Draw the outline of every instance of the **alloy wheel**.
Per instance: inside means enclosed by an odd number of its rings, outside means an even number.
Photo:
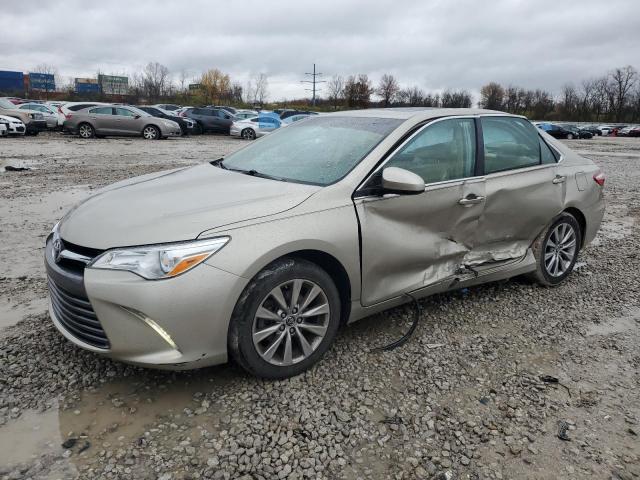
[[[158,135],[157,129],[155,127],[149,126],[145,127],[143,131],[143,135],[145,139],[151,140],[155,139]]]
[[[255,314],[252,327],[252,339],[257,352],[263,360],[273,365],[284,366],[295,364],[307,358],[318,348],[325,336],[329,325],[331,312],[327,295],[319,285],[312,281],[304,279],[295,279],[284,282],[272,289],[261,302]]]
[[[255,132],[251,129],[245,129],[242,133],[242,138],[249,140],[251,140],[255,139]]]
[[[89,138],[93,135],[92,128],[88,125],[81,125],[79,128],[79,133],[80,137],[85,138]]]
[[[544,262],[545,268],[548,274],[554,277],[559,277],[563,275],[568,271],[572,264],[577,251],[576,234],[573,226],[568,223],[559,223],[552,231],[547,240],[544,250]]]

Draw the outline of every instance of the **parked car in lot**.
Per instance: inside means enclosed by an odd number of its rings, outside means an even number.
[[[5,115],[0,115],[0,121],[4,122],[7,126],[8,130],[8,135],[13,135],[18,136],[25,135],[26,131],[25,124],[18,118],[13,117]]]
[[[248,371],[261,377],[280,378],[299,374],[317,362],[331,345],[341,325],[427,295],[527,274],[544,285],[559,285],[570,275],[580,251],[596,236],[604,211],[603,190],[605,179],[598,167],[520,117],[486,110],[460,109],[372,109],[333,113],[296,122],[212,163],[145,175],[104,188],[65,215],[46,240],[45,258],[50,290],[50,315],[56,327],[71,342],[95,353],[144,366],[172,369],[196,368],[225,362],[230,354]]]
[[[16,118],[24,124],[25,128],[25,134],[30,135],[37,135],[41,131],[46,130],[47,124],[41,112],[39,112],[28,110],[20,110],[17,105],[5,98],[0,98],[0,115],[12,117]]]
[[[259,115],[259,111],[249,110],[237,110],[235,114],[234,115],[234,119],[237,120],[242,120],[255,117]]]
[[[627,136],[632,137],[640,137],[640,125],[635,125],[637,126],[633,126],[629,127],[629,131],[627,132]]]
[[[57,112],[50,107],[44,104],[36,103],[23,103],[17,106],[21,110],[25,110],[36,111],[41,112],[46,122],[47,128],[51,129],[55,129],[62,125],[61,122],[59,126],[59,118]]]
[[[1,119],[0,120],[0,137],[4,137],[9,135],[8,134],[9,123]]]
[[[578,134],[574,132],[559,125],[546,122],[536,122],[535,125],[539,128],[544,131],[551,136],[557,139],[571,139],[578,138]]]
[[[156,104],[151,106],[153,107],[159,108],[166,111],[174,111],[178,110],[182,107],[181,106],[173,104]]]
[[[298,115],[317,115],[317,113],[315,112],[299,110],[287,110],[280,113],[280,118],[283,120],[291,116]]]
[[[616,126],[606,125],[601,125],[597,127],[600,131],[602,136],[607,136],[612,132],[615,127]]]
[[[230,131],[230,136],[237,136],[247,140],[253,140],[269,133],[281,127],[283,122],[272,116],[261,116],[240,120],[233,122]]]
[[[593,134],[589,131],[572,124],[561,124],[560,127],[571,132],[573,134],[573,138],[584,139],[589,139],[593,138]]]
[[[233,116],[228,112],[224,110],[216,108],[191,108],[184,111],[181,115],[191,119],[196,122],[195,129],[196,133],[214,132],[219,133],[229,134],[230,129],[233,122]]]
[[[187,135],[194,132],[195,122],[189,118],[185,118],[169,114],[165,111],[159,108],[150,106],[137,106],[138,109],[143,111],[155,117],[170,120],[175,122],[179,125],[181,129],[182,135]]]
[[[68,114],[63,126],[64,130],[84,138],[107,136],[140,136],[149,140],[155,140],[172,136],[181,136],[180,126],[174,121],[154,117],[145,112],[130,106],[95,106]]]
[[[587,125],[585,126],[580,126],[579,128],[583,130],[589,131],[594,136],[600,136],[603,134],[602,133],[597,126],[593,125]]]

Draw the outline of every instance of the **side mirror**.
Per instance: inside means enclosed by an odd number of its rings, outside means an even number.
[[[135,115],[134,118],[137,119],[141,118],[141,115]]]
[[[396,167],[386,167],[382,173],[382,185],[383,193],[408,194],[419,194],[425,192],[425,182],[419,175],[404,169]]]

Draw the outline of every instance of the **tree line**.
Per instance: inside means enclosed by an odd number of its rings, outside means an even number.
[[[616,68],[604,75],[596,78],[583,80],[577,86],[573,83],[564,84],[557,99],[548,91],[538,89],[532,90],[510,85],[505,87],[495,81],[481,87],[479,107],[527,116],[532,119],[543,120],[589,121],[600,122],[640,122],[640,78],[637,70],[631,66]]]
[[[558,95],[544,89],[532,89],[492,82],[481,87],[477,105],[482,108],[509,112],[538,120],[554,120],[608,122],[640,122],[640,73],[631,65],[616,68],[599,77],[563,85]],[[269,79],[265,73],[254,74],[243,84],[215,67],[195,76],[188,76],[184,70],[173,76],[167,67],[157,62],[150,62],[140,71],[129,76],[129,92],[124,100],[132,103],[147,102],[172,102],[195,105],[218,104],[264,106],[269,100]],[[427,91],[418,86],[403,86],[395,76],[387,73],[376,84],[365,74],[347,75],[333,75],[323,86],[324,95],[316,102],[319,110],[356,109],[374,107],[428,107],[459,108],[472,107],[475,103],[472,93],[465,89],[437,91]],[[308,108],[309,100],[303,98],[292,100],[280,100],[279,105]],[[63,89],[71,99],[86,100],[87,95],[74,94],[74,87],[72,79]],[[34,70],[54,74],[59,78],[54,66],[40,65]]]

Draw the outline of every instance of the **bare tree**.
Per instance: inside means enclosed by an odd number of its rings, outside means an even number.
[[[472,104],[472,95],[468,91],[464,90],[460,90],[454,91],[447,90],[442,93],[440,104],[444,108],[470,108]]]
[[[502,86],[494,81],[481,87],[480,94],[481,98],[479,104],[482,108],[494,110],[503,110],[505,92]]]
[[[334,110],[336,110],[339,104],[343,101],[344,85],[344,80],[342,76],[338,75],[333,75],[331,79],[327,82],[327,87],[329,95],[329,99],[333,106]]]
[[[400,90],[399,84],[393,75],[389,74],[385,74],[381,77],[376,93],[382,98],[384,107],[390,106]]]
[[[204,93],[206,102],[215,104],[219,103],[222,98],[228,98],[231,87],[231,81],[229,75],[222,72],[218,69],[211,69],[202,74],[200,81],[200,90]]]
[[[566,84],[562,87],[561,98],[558,106],[559,108],[559,112],[564,119],[569,120],[575,120],[579,107],[580,101],[578,93],[574,85],[572,84]]]
[[[267,74],[263,73],[259,73],[252,76],[252,77],[249,83],[248,94],[250,99],[253,104],[258,104],[262,106],[265,102],[268,96],[268,78]]]
[[[609,74],[610,80],[610,96],[612,105],[611,105],[615,113],[615,118],[616,122],[621,122],[629,94],[637,81],[638,72],[631,65],[624,67],[615,69]]]
[[[165,94],[167,89],[169,78],[169,69],[165,66],[157,62],[150,62],[144,67],[142,74],[144,90],[145,95],[151,98],[159,98]]]
[[[368,108],[370,101],[370,96],[374,91],[371,82],[366,74],[359,74],[357,77],[352,75],[346,80],[344,90],[345,99],[349,107],[362,108]]]

